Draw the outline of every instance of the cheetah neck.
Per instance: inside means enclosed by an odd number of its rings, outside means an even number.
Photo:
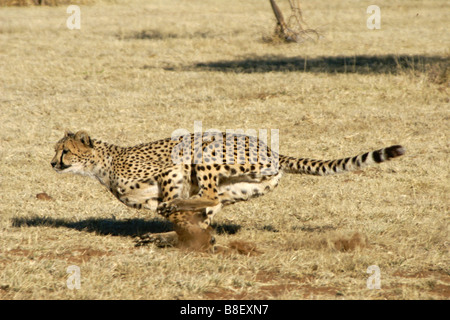
[[[87,175],[97,179],[102,184],[109,188],[110,188],[116,179],[116,174],[113,165],[114,159],[120,156],[123,152],[124,148],[111,144],[97,140],[92,140],[94,147],[94,158],[91,162],[92,166],[89,171],[88,169]]]

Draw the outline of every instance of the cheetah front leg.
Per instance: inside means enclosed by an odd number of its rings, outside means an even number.
[[[181,212],[187,211],[194,212],[200,212],[209,207],[213,207],[219,204],[219,200],[215,200],[202,198],[197,196],[195,196],[189,199],[175,199],[167,202],[163,202],[158,205],[157,210],[158,213],[167,218],[169,216],[174,212],[178,211]]]
[[[159,247],[174,247],[178,245],[178,236],[176,232],[174,231],[169,231],[171,232],[159,233],[147,233],[143,235],[140,236],[140,237],[136,242],[135,246],[143,246],[152,243]]]

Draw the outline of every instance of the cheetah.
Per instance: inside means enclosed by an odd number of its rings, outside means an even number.
[[[402,155],[406,152],[402,146],[396,145],[350,157],[332,160],[319,160],[286,156],[273,151],[258,138],[236,133],[203,133],[199,140],[197,134],[187,134],[129,147],[122,147],[91,138],[87,131],[79,131],[74,134],[66,131],[64,137],[55,144],[55,155],[51,161],[51,165],[56,172],[79,174],[95,178],[103,185],[120,201],[128,206],[139,209],[149,209],[156,212],[173,223],[174,231],[141,235],[138,244],[154,243],[159,246],[172,246],[181,243],[197,243],[201,248],[211,246],[214,242],[211,225],[212,219],[224,206],[264,195],[276,187],[284,173],[318,175],[322,176],[360,169],[368,165],[383,162]]]

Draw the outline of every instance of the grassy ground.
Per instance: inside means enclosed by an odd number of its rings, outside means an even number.
[[[275,24],[269,1],[107,1],[81,7],[81,30],[68,30],[66,7],[3,7],[0,11],[0,299],[426,299],[449,299],[450,289],[448,242],[449,223],[449,68],[448,1],[377,1],[381,11],[381,30],[367,30],[367,6],[358,1],[302,1],[305,20],[324,35],[322,40],[300,44],[267,43]],[[324,158],[348,156],[393,144],[403,144],[408,152],[403,158],[361,172],[324,178],[286,175],[277,189],[265,197],[225,208],[216,218],[218,243],[244,240],[258,247],[258,255],[209,254],[151,247],[134,248],[134,237],[142,232],[167,230],[170,226],[153,213],[124,207],[97,182],[84,177],[55,174],[50,166],[54,144],[66,130],[88,130],[94,138],[128,146],[169,136],[175,129],[184,128],[193,132],[194,121],[202,121],[203,129],[280,129],[280,153],[294,156]],[[81,289],[69,290],[66,284],[70,264],[81,268]],[[381,289],[367,289],[367,268],[373,264],[380,268]],[[40,192],[46,192],[53,200],[37,199]],[[278,2],[286,12],[286,2]]]

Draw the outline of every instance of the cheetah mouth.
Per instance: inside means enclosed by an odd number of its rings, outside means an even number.
[[[53,168],[55,171],[60,173],[61,172],[71,167],[71,165],[69,165],[59,164],[61,165],[53,166]]]

